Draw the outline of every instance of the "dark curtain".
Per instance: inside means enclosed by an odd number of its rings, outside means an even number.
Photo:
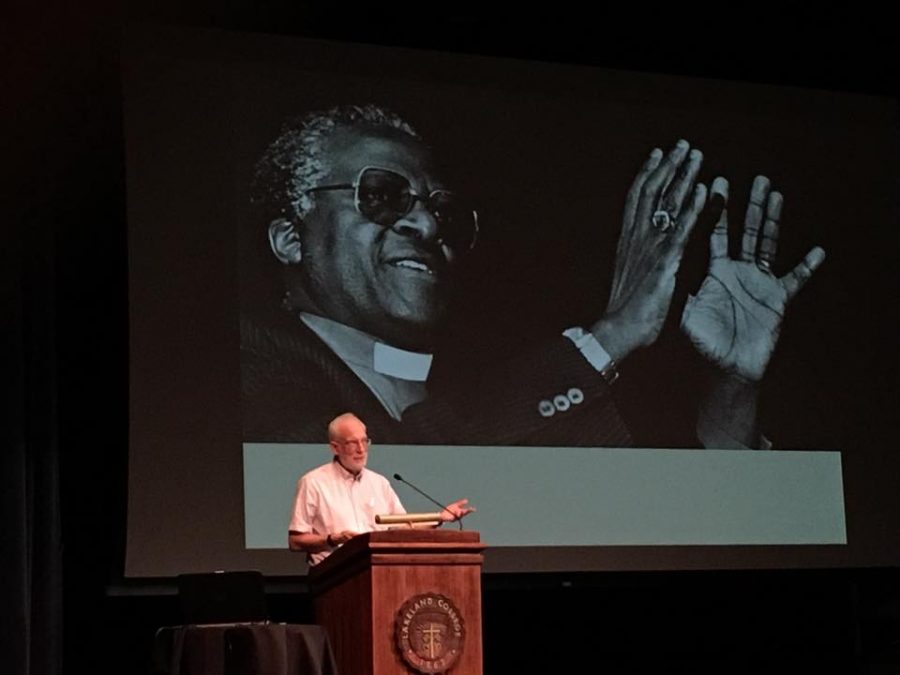
[[[38,214],[3,209],[4,220],[13,236],[6,237],[2,260],[3,283],[2,378],[7,419],[2,425],[3,442],[0,493],[3,507],[0,528],[0,613],[2,620],[0,671],[20,675],[52,675],[61,672],[62,648],[62,559],[55,375],[52,239],[48,228],[40,226]]]
[[[0,72],[0,122],[4,131],[0,140],[0,282],[0,380],[3,391],[3,420],[0,424],[0,640],[0,672],[16,675],[55,675],[63,671],[63,544],[61,516],[60,372],[58,368],[59,323],[57,242],[73,163],[72,144],[65,141],[68,130],[60,122],[72,114],[73,90],[65,86],[77,68],[71,58],[72,35],[57,7],[48,4],[11,18],[5,26]]]

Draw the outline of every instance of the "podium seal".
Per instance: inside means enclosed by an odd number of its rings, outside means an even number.
[[[435,593],[426,593],[411,597],[400,607],[395,624],[395,644],[404,662],[415,671],[424,674],[444,673],[451,669],[458,659],[464,646],[465,634],[464,623],[459,611],[448,597]]]

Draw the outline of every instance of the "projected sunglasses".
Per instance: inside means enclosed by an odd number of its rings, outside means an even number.
[[[353,183],[320,186],[309,189],[307,193],[338,190],[353,190],[356,209],[363,216],[375,224],[392,229],[397,221],[409,214],[417,201],[421,202],[434,218],[438,226],[439,241],[458,251],[471,250],[475,245],[479,231],[477,213],[459,203],[459,197],[447,190],[433,190],[427,196],[415,193],[408,179],[401,174],[391,170],[367,165],[361,170]]]

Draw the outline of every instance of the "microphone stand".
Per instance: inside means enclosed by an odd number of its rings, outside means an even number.
[[[443,510],[446,511],[452,515],[454,520],[458,522],[460,531],[462,531],[462,518],[457,516],[444,505],[433,498],[414,485],[403,479],[399,473],[393,473],[393,478],[407,485]]]

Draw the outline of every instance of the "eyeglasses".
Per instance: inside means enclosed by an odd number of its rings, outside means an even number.
[[[380,226],[393,229],[394,225],[412,211],[416,202],[420,201],[436,220],[438,226],[439,241],[458,251],[471,250],[475,245],[479,231],[477,212],[460,204],[458,195],[446,190],[433,190],[427,196],[415,193],[408,179],[401,174],[391,170],[367,165],[360,172],[354,183],[320,186],[309,189],[306,193],[337,190],[354,190],[354,200],[357,211],[370,221]]]
[[[365,448],[369,447],[371,443],[371,439],[367,437],[366,438],[358,439],[341,440],[333,441],[343,446],[360,447]]]

